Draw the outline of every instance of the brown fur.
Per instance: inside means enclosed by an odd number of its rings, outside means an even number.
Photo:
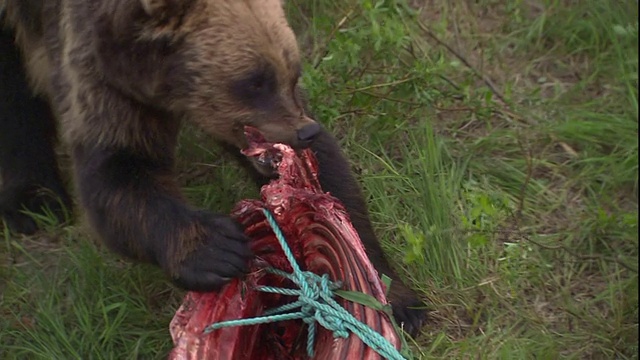
[[[70,143],[96,142],[100,144],[148,147],[145,138],[157,131],[154,127],[140,121],[140,114],[130,111],[141,104],[157,106],[163,104],[161,110],[175,117],[187,118],[217,138],[237,146],[243,146],[242,125],[250,124],[262,129],[271,140],[296,143],[295,130],[313,121],[304,115],[301,106],[294,98],[294,85],[299,75],[300,59],[295,37],[287,23],[279,0],[255,0],[237,1],[121,0],[103,1],[57,0],[47,1],[41,9],[46,15],[44,34],[19,22],[17,0],[7,3],[8,22],[16,29],[17,41],[28,59],[28,70],[36,91],[46,92],[52,100],[62,121],[64,138]],[[278,83],[292,85],[280,89],[279,102],[271,114],[260,114],[240,104],[227,90],[231,83],[254,70],[262,61],[275,68]],[[112,116],[99,118],[86,115],[105,111]],[[105,84],[114,87],[107,90]],[[68,91],[59,91],[61,86]]]
[[[20,7],[12,5],[12,1],[8,1],[10,6],[7,7],[4,0],[0,2],[0,11],[5,8],[7,20],[7,23],[13,25],[16,37],[16,41],[20,46],[26,60],[25,63],[29,77],[30,83],[35,93],[44,95],[48,95],[51,91],[48,80],[49,69],[46,50],[44,44],[44,40],[42,36],[42,27],[37,25],[38,18],[35,16],[25,22],[23,14],[19,13]]]
[[[110,248],[125,256],[158,264],[180,285],[191,290],[210,290],[246,270],[246,262],[250,255],[243,231],[229,217],[194,209],[185,202],[174,179],[173,166],[177,134],[182,121],[191,121],[222,142],[237,147],[245,146],[243,125],[257,126],[269,141],[287,143],[295,147],[308,145],[297,130],[316,122],[307,114],[298,84],[301,65],[296,39],[286,20],[281,0],[0,0],[0,5],[24,55],[31,85],[36,92],[46,95],[60,123],[63,137],[73,153],[76,180],[81,202],[93,226]],[[312,146],[318,156],[322,186],[345,204],[374,264],[381,272],[398,279],[386,261],[368,218],[365,201],[334,138],[322,130]],[[415,294],[397,280],[392,289],[394,312],[400,321],[418,321],[420,312],[409,311],[405,307],[420,303]]]
[[[44,92],[51,102],[61,123],[63,137],[71,148],[107,148],[126,149],[163,160],[172,150],[180,120],[192,121],[216,138],[236,146],[244,145],[243,125],[257,126],[270,140],[297,144],[296,130],[314,121],[305,115],[296,88],[301,66],[295,36],[287,24],[280,0],[186,0],[92,0],[52,0],[40,3],[35,0],[26,5],[18,0],[7,0],[6,5],[7,23],[14,28],[17,42],[27,60],[27,69],[35,91]],[[239,81],[264,67],[273,69],[278,90],[264,109],[257,109],[239,101],[230,90]],[[143,235],[147,235],[148,212],[143,203],[136,203],[137,198],[118,190],[102,205],[111,225],[126,232],[132,218],[120,215],[124,209],[137,220]],[[203,230],[192,224],[173,235],[177,238],[166,267],[174,270],[197,245]],[[174,194],[176,201],[183,201],[172,178],[161,181],[156,177],[152,180],[158,191]],[[141,246],[126,243],[112,246],[121,253],[141,259],[147,258]],[[24,13],[30,13],[30,21],[24,21]]]

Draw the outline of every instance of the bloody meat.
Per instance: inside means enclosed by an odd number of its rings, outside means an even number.
[[[245,226],[256,256],[251,266],[252,270],[246,278],[232,280],[218,292],[205,293],[189,292],[171,322],[170,331],[175,346],[168,359],[176,360],[214,359],[218,360],[245,359],[256,360],[307,359],[306,346],[306,327],[301,320],[296,320],[248,326],[226,327],[204,335],[203,330],[212,323],[260,316],[266,310],[294,301],[293,297],[266,293],[254,290],[255,285],[266,285],[292,288],[290,281],[264,271],[264,267],[273,267],[288,272],[292,270],[262,210],[266,208],[273,214],[301,268],[319,274],[328,274],[333,281],[343,281],[342,289],[361,292],[371,295],[383,304],[388,304],[381,280],[367,257],[363,246],[342,204],[328,193],[323,192],[317,178],[318,166],[313,153],[308,149],[296,153],[293,149],[282,144],[267,143],[256,129],[246,128],[245,132],[250,146],[242,153],[274,166],[280,176],[261,188],[261,200],[245,200],[238,202],[231,215]],[[314,359],[382,359],[353,333],[347,338],[335,338],[331,332],[319,325],[314,346],[315,352]],[[336,297],[337,301],[359,320],[381,334],[399,350],[401,341],[386,313]]]

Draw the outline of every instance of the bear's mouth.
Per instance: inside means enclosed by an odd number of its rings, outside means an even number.
[[[274,179],[278,176],[277,171],[277,160],[270,157],[266,157],[256,158],[251,157],[249,160],[256,171],[262,175],[268,178]]]
[[[276,178],[278,174],[277,169],[282,159],[282,155],[280,151],[272,146],[257,129],[247,126],[245,128],[245,134],[247,143],[252,145],[240,151],[242,154],[248,157],[254,168],[262,175],[271,178]]]

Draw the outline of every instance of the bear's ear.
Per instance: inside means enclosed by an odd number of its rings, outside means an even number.
[[[112,0],[108,1],[102,1],[98,11],[99,12],[95,25],[97,29],[96,33],[101,41],[108,39],[119,41],[148,38],[155,39],[173,35],[175,31],[181,24],[181,20],[189,11],[195,0]]]
[[[193,5],[194,0],[138,0],[142,8],[147,15],[152,18],[169,17],[178,15]]]
[[[193,0],[137,0],[139,4],[138,8],[142,16],[137,18],[138,25],[143,25],[137,28],[140,32],[139,34],[142,38],[147,37],[156,39],[166,37],[171,37],[177,29],[182,23],[183,17],[188,14],[192,6],[196,2]]]
[[[162,16],[165,11],[170,8],[172,0],[139,0],[142,7],[147,14],[151,17],[155,17]]]

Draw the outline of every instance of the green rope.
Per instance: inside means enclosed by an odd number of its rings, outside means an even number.
[[[333,332],[334,337],[347,338],[351,331],[366,344],[386,359],[401,360],[405,359],[388,340],[365,324],[359,321],[345,309],[333,299],[333,291],[341,286],[341,282],[331,282],[327,274],[320,276],[311,272],[301,270],[285,240],[283,235],[272,214],[267,209],[262,209],[284,252],[293,269],[293,273],[289,274],[277,269],[270,268],[266,270],[288,279],[297,285],[300,289],[291,289],[266,286],[259,286],[255,290],[271,293],[293,296],[297,296],[299,300],[266,311],[263,316],[246,319],[231,320],[212,324],[203,330],[205,334],[224,327],[252,325],[289,320],[300,319],[308,325],[307,348],[307,353],[311,358],[315,352],[313,348],[316,334],[316,323]],[[299,311],[289,312],[295,309]]]

